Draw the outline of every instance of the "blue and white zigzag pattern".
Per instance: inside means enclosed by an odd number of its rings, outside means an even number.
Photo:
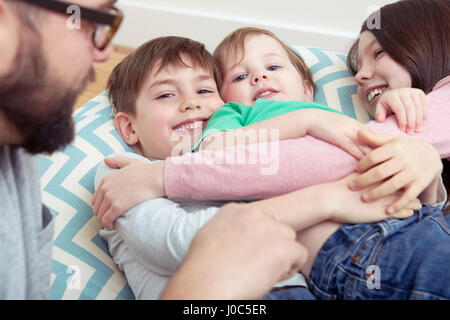
[[[301,55],[305,62],[310,68],[313,75],[313,79],[317,87],[314,98],[315,102],[332,107],[341,112],[364,123],[373,120],[361,104],[361,102],[357,95],[357,85],[347,68],[346,63],[347,56],[333,51],[329,50],[299,46],[292,46],[293,49]]]
[[[101,226],[97,219],[93,216],[92,208],[90,203],[94,192],[94,179],[97,166],[105,157],[115,151],[132,151],[130,147],[125,144],[114,128],[111,113],[112,108],[105,95],[101,94],[83,106],[76,110],[73,116],[76,126],[76,137],[74,142],[61,151],[55,153],[49,157],[39,156],[43,202],[56,217],[53,253],[51,299],[134,299],[133,295],[124,276],[114,263],[109,254],[106,243],[98,234]]]

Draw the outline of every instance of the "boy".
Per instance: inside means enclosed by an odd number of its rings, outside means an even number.
[[[115,119],[115,124],[120,134],[128,144],[135,146],[137,152],[146,158],[131,154],[126,155],[144,161],[166,159],[179,141],[189,137],[194,143],[196,124],[206,122],[216,110],[224,104],[218,93],[215,78],[220,78],[220,72],[213,58],[200,43],[188,39],[176,37],[166,37],[152,40],[142,46],[115,68],[108,82],[108,90],[117,112]],[[130,211],[126,220],[117,223],[118,231],[101,230],[101,235],[108,241],[109,249],[116,263],[125,273],[136,297],[140,299],[157,299],[162,291],[169,278],[180,264],[194,234],[224,203],[212,201],[206,202],[185,201],[181,200],[176,203],[166,199],[156,199],[142,204]],[[113,171],[102,164],[97,171],[96,188],[100,179]],[[294,276],[293,283],[304,284],[300,276]],[[151,237],[139,242],[140,235],[147,235]]]

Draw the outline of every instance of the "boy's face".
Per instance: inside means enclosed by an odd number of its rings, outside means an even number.
[[[235,59],[229,56],[223,65],[224,80],[220,90],[222,98],[227,102],[232,101],[252,106],[257,99],[261,98],[285,101],[313,101],[313,91],[312,84],[305,82],[290,60],[285,50],[276,40],[269,36],[261,34],[262,35],[251,35],[246,37],[245,42],[244,55],[243,60],[239,62],[240,55]]]
[[[136,101],[136,114],[131,119],[133,129],[138,140],[138,144],[144,156],[151,159],[163,159],[172,155],[179,155],[180,151],[187,152],[199,138],[209,119],[216,110],[223,106],[224,102],[219,95],[215,80],[210,71],[198,66],[193,66],[189,57],[182,55],[182,60],[189,66],[179,65],[169,65],[158,72],[159,64],[155,65],[143,85]]]

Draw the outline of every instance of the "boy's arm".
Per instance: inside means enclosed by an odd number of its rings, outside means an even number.
[[[151,270],[162,275],[169,276],[173,274],[183,259],[189,246],[190,242],[195,234],[217,211],[217,207],[210,207],[206,209],[188,213],[181,208],[179,204],[167,199],[162,198],[158,198],[140,204],[127,211],[124,216],[117,220],[115,225],[120,235],[135,258]],[[97,188],[104,177],[118,170],[116,169],[110,169],[103,161],[98,167],[95,179],[95,187]],[[118,153],[114,156],[132,157],[147,162],[149,160],[133,154]]]
[[[146,202],[131,209],[116,221],[116,228],[120,235],[135,258],[139,260],[145,266],[156,273],[167,276],[172,275],[180,265],[196,232],[208,221],[212,218],[218,209],[217,207],[212,207],[187,213],[179,204],[167,199],[162,198],[158,198]]]

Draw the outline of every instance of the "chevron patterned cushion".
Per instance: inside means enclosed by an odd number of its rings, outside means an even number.
[[[48,157],[39,156],[43,201],[56,216],[51,283],[51,299],[135,299],[123,274],[114,263],[109,254],[106,243],[98,234],[101,226],[92,213],[91,201],[94,190],[94,178],[96,169],[103,158],[116,151],[133,151],[120,137],[113,124],[112,107],[105,94],[102,93],[75,111],[73,115],[76,125],[76,138],[72,144]],[[327,105],[363,122],[367,122],[369,117],[360,104],[356,95],[356,85],[345,65],[346,55],[322,49],[293,46],[295,50],[301,54],[312,71],[318,89],[315,94],[315,102]]]

